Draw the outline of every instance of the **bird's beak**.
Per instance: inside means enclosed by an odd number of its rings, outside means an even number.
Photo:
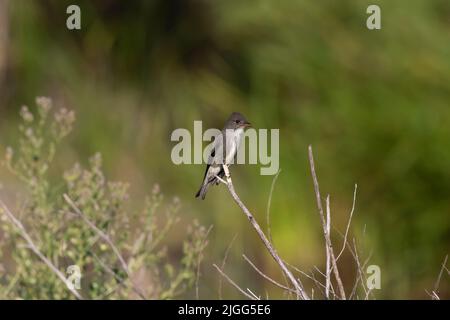
[[[251,127],[251,123],[247,122],[244,122],[244,126],[243,124],[244,128],[246,128]]]

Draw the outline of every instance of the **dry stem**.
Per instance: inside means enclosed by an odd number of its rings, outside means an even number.
[[[215,264],[213,264],[213,265],[224,278],[239,291],[248,298],[252,300],[257,300],[254,295],[251,295],[241,288],[227,275]]]
[[[316,197],[317,204],[321,220],[326,244],[328,248],[330,257],[333,268],[333,272],[337,283],[341,299],[345,300],[346,297],[342,281],[340,277],[334,252],[329,232],[327,230],[327,223],[325,219],[322,204],[318,180],[315,170],[314,161],[311,145],[308,149],[310,165]]]
[[[282,259],[279,256],[275,249],[271,243],[267,238],[252,214],[243,203],[240,199],[235,190],[231,179],[227,165],[223,165],[224,170],[226,179],[226,185],[230,193],[234,200],[245,214],[250,222],[252,226],[258,234],[264,244],[271,255],[275,261],[280,267],[284,273],[290,281],[294,287],[298,298],[300,299],[309,300],[309,297],[301,285],[286,266]]]

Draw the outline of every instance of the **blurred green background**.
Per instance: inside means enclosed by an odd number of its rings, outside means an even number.
[[[280,272],[223,186],[212,188],[204,202],[194,198],[204,172],[204,165],[173,165],[170,158],[171,147],[170,134],[176,128],[193,129],[193,120],[204,120],[204,127],[220,127],[232,111],[242,112],[256,128],[280,128],[280,174],[276,184],[271,207],[271,230],[275,245],[286,261],[306,271],[324,267],[324,247],[307,157],[307,145],[313,145],[322,194],[331,194],[332,218],[336,228],[343,233],[352,203],[354,183],[359,186],[351,235],[356,237],[363,258],[372,253],[370,264],[380,265],[383,286],[374,293],[377,298],[429,298],[424,289],[432,290],[450,242],[450,2],[446,0],[372,1],[361,0],[321,1],[291,0],[272,1],[264,0],[238,1],[179,0],[123,1],[0,0],[0,148],[3,155],[6,146],[15,142],[21,104],[33,106],[35,96],[45,95],[54,99],[55,105],[76,109],[77,119],[74,129],[57,156],[54,171],[70,168],[75,161],[86,163],[88,157],[98,151],[103,154],[107,174],[113,179],[129,181],[136,200],[151,192],[152,184],[159,183],[163,191],[181,198],[185,222],[197,218],[204,225],[214,225],[203,263],[200,290],[200,298],[218,298],[219,276],[211,263],[221,264],[226,249],[236,234],[224,271],[239,284],[263,295],[280,298],[282,293],[263,280],[240,256],[244,253],[269,275],[282,280]],[[259,165],[241,165],[231,168],[237,191],[264,228],[267,201],[273,177],[259,175]],[[381,6],[382,30],[369,31],[366,27],[366,9],[371,3]],[[82,29],[70,31],[66,27],[66,6],[75,3],[81,7]],[[355,270],[351,255],[346,253],[340,261],[346,288],[352,288]],[[20,185],[1,167],[2,193],[20,192]],[[441,298],[450,298],[450,285],[448,276],[441,281]],[[224,283],[224,298],[241,298],[235,290]],[[175,243],[182,238],[176,228],[169,239]],[[341,238],[335,237],[335,248],[341,248]]]

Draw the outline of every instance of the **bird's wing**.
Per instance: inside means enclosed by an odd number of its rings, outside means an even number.
[[[206,169],[204,175],[203,181],[204,181],[208,173],[208,171],[211,165],[215,163],[216,150],[218,142],[219,141],[222,139],[215,139],[218,137],[215,137],[214,140],[210,153],[207,164]]]
[[[209,169],[210,168],[211,160],[214,158],[215,154],[215,150],[213,147],[210,155],[208,159],[208,161],[204,175],[203,181],[206,177]]]
[[[213,145],[210,156],[209,155],[208,162],[211,165],[223,164],[223,159],[220,158],[223,157],[224,152],[223,149],[224,135],[222,134],[215,137]]]
[[[203,182],[207,178],[208,174],[208,172],[211,166],[215,167],[218,165],[223,163],[223,160],[220,159],[220,157],[223,152],[223,140],[222,135],[219,135],[214,138],[214,140],[208,160],[204,175]],[[208,180],[215,176],[217,174],[222,177],[223,177],[224,173],[223,174],[223,170],[220,166],[220,170],[217,171],[219,172],[211,172],[211,177],[208,177]],[[213,170],[216,171],[218,170]]]
[[[207,164],[210,165],[212,164],[215,157],[216,151],[216,143],[217,145],[216,139],[215,139],[212,146],[209,157],[208,156],[208,160]]]

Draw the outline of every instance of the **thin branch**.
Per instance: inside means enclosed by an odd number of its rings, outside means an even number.
[[[315,278],[314,273],[315,272],[311,271],[311,275],[301,270],[295,266],[291,264],[287,263],[289,266],[302,275],[313,281],[316,285],[316,286],[323,295],[325,295],[325,292],[321,289],[325,289],[325,285],[323,284]],[[334,291],[334,289],[332,284],[331,282],[330,293],[335,297],[333,298],[338,298]],[[323,274],[315,265],[314,267],[316,271],[325,278],[325,274]]]
[[[131,278],[131,274],[128,267],[127,263],[118,249],[107,234],[98,228],[94,223],[89,220],[75,204],[66,193],[63,196],[65,200],[69,205],[82,220],[101,238],[110,246],[114,253],[118,258],[122,268],[125,272],[131,283],[132,288],[135,292],[139,292],[138,294],[141,298],[146,299],[145,295],[141,291],[137,286],[135,286]]]
[[[63,196],[65,200],[80,218],[81,217],[84,222],[95,232],[106,242],[108,243],[115,254],[118,258],[123,269],[126,273],[129,278],[130,274],[128,266],[123,257],[118,249],[114,244],[108,235],[101,230],[82,213],[81,211],[69,197],[66,193]]]
[[[443,272],[446,267],[448,259],[448,255],[447,254],[442,264],[442,266],[437,279],[436,280],[434,287],[433,292],[434,299],[440,300],[439,296],[438,295],[439,286],[442,276]]]
[[[299,282],[295,278],[280,257],[271,243],[267,238],[252,214],[243,203],[240,199],[235,190],[231,179],[227,165],[223,165],[227,183],[226,185],[230,193],[234,200],[242,210],[247,217],[250,222],[252,226],[258,234],[264,244],[275,261],[286,275],[289,279],[295,288],[297,292],[297,297],[306,300],[310,300],[307,294]]]
[[[293,289],[283,285],[274,280],[265,274],[255,266],[249,258],[244,254],[242,256],[261,276],[276,286],[277,286],[287,291],[294,293],[296,293],[297,292]]]
[[[217,175],[215,177],[222,183],[226,185],[227,185],[227,182]]]
[[[315,284],[319,291],[324,295],[325,295],[324,291],[321,289],[326,287],[325,286],[317,280],[315,276],[314,271],[311,270],[311,276],[306,273],[301,272],[307,277],[311,279]],[[335,296],[334,292],[332,290],[333,295]]]
[[[136,287],[128,277],[132,285],[128,285],[125,281],[128,279],[120,276],[105,263],[92,251],[89,251],[92,255],[99,263],[104,270],[110,274],[118,281],[118,285],[124,285],[132,289],[141,299],[146,300],[146,299],[145,295],[141,292],[141,290]]]
[[[444,269],[447,273],[450,277],[450,271],[445,265]]]
[[[354,253],[353,253],[355,260],[357,264],[359,276],[361,281],[361,284],[366,295],[367,295],[370,293],[370,289],[365,287],[364,282],[365,284],[366,280],[364,277],[365,273],[363,271],[363,267],[360,262],[355,238],[353,238]]]
[[[369,288],[366,292],[364,285],[365,287],[364,280],[365,280],[363,276],[365,267],[368,263],[372,257],[372,253],[369,254],[369,255],[363,263],[362,266],[359,262],[359,258],[355,252],[351,249],[350,245],[348,246],[349,250],[356,262],[357,269],[356,271],[355,282],[353,288],[349,297],[349,299],[352,299],[356,294],[356,289],[357,291],[359,281],[361,281],[361,285],[366,293],[366,294],[371,293],[372,293],[370,289]]]
[[[246,288],[249,293],[253,296],[255,300],[261,300],[261,298],[259,297],[252,291],[248,288]]]
[[[9,293],[13,290],[17,283],[20,278],[20,273],[16,273],[13,277],[9,282],[9,283],[4,290],[1,295],[1,299],[4,300],[12,300],[8,298]]]
[[[90,252],[93,256],[99,263],[103,269],[114,277],[118,283],[117,284],[113,289],[109,290],[105,293],[103,294],[101,299],[99,300],[102,300],[107,297],[114,292],[120,287],[123,286],[127,286],[125,282],[126,279],[121,277],[116,273],[99,258],[94,252],[90,251]],[[138,291],[136,293],[139,295]]]
[[[365,300],[368,300],[369,299],[369,295],[372,291],[374,289],[370,288],[369,288],[365,296]]]
[[[312,267],[315,269],[313,270],[311,270],[311,273],[314,277],[314,270],[315,270],[316,271],[325,279],[326,279],[326,274],[325,274],[315,265]],[[330,280],[330,293],[332,293],[334,297],[335,300],[339,298],[335,292],[334,287],[332,282]],[[322,288],[323,286],[324,290],[326,287],[327,286],[319,282]]]
[[[79,300],[83,300],[83,298],[75,289],[70,286],[70,282],[58,268],[43,254],[41,252],[37,247],[27,232],[21,221],[16,218],[4,203],[0,199],[0,204],[3,209],[3,211],[6,215],[16,227],[19,231],[21,235],[25,240],[28,244],[29,248],[51,269],[53,273],[54,273],[63,281],[65,285],[72,294]]]
[[[125,283],[121,282],[118,282],[113,288],[109,289],[106,293],[102,294],[98,300],[105,300],[119,289]]]
[[[440,300],[440,297],[433,291],[432,293],[428,292],[429,291],[425,289],[425,292],[429,295],[432,300]]]
[[[340,277],[338,268],[331,242],[330,235],[327,231],[326,223],[323,210],[322,203],[319,186],[318,179],[315,171],[314,160],[311,146],[309,146],[308,149],[309,156],[310,166],[316,197],[317,204],[320,216],[322,223],[323,230],[326,243],[330,252],[331,261],[333,266],[333,270],[341,297],[344,301],[346,298],[344,289],[342,281]]]
[[[324,287],[323,284],[318,281],[315,276],[313,271],[311,271],[311,277],[310,277],[314,282],[321,293],[324,294],[324,293],[321,287]],[[338,298],[334,292],[334,290],[333,286],[330,287],[331,291],[332,296],[333,294],[334,299]]]
[[[198,257],[197,263],[196,278],[195,285],[196,295],[196,299],[199,300],[199,285],[200,271],[201,261],[203,257],[203,251],[206,247],[208,243],[208,242],[207,238],[209,234],[213,227],[213,225],[211,225],[208,229],[203,240],[200,251]]]
[[[230,242],[225,252],[223,260],[221,266],[222,269],[224,269],[229,252],[232,246],[232,245],[237,237],[237,235],[236,233]],[[219,289],[218,287],[219,295],[219,299],[222,300],[222,278],[220,278],[219,281]]]
[[[275,184],[279,175],[281,171],[281,169],[279,169],[272,181],[271,187],[268,199],[267,207],[266,212],[267,233],[268,235],[269,241],[273,243],[271,232],[270,223],[270,210],[273,192],[274,190]]]
[[[231,279],[215,264],[213,264],[213,265],[224,278],[240,292],[248,298],[252,300],[256,300],[255,297],[249,294],[241,288]]]
[[[364,279],[363,275],[365,275],[364,269],[370,260],[373,252],[372,253],[371,251],[361,266],[359,259],[359,255],[353,250],[351,244],[347,241],[349,240],[345,240],[346,242],[346,246],[354,259],[357,267],[355,281],[350,296],[349,294],[349,299],[351,299],[355,296],[359,281],[361,280],[361,287],[362,285],[366,294],[368,293],[373,295],[373,294],[372,290],[368,289],[366,290],[364,286],[365,279]],[[339,230],[335,229],[339,236],[344,239],[344,234],[342,234]],[[356,249],[356,244],[354,241],[354,245]],[[354,237],[353,240],[355,240]]]
[[[325,272],[326,278],[326,298],[329,299],[329,293],[331,281],[331,276],[330,261],[331,257],[330,256],[331,254],[329,246],[326,243],[326,274]],[[326,230],[327,234],[330,234],[331,217],[330,210],[330,197],[331,196],[327,195],[326,202],[326,214],[327,212],[326,221]]]
[[[353,197],[353,201],[351,210],[346,228],[345,234],[344,236],[344,240],[342,248],[337,257],[336,260],[340,260],[339,259],[346,247],[347,239],[348,234],[351,222],[355,207],[356,199],[357,188],[357,184],[355,184]]]

